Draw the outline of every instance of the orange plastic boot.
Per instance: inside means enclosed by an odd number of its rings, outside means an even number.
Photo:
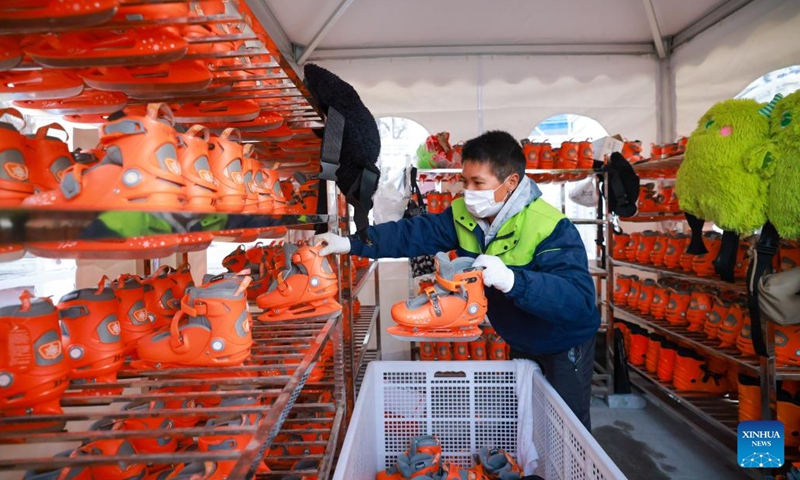
[[[636,255],[636,261],[642,264],[646,264],[650,262],[652,252],[655,244],[658,239],[659,235],[657,232],[649,230],[642,232]]]
[[[631,163],[634,163],[642,160],[642,146],[641,141],[625,141],[621,152],[622,156]]]
[[[212,175],[217,181],[217,189],[218,197],[216,205],[218,211],[233,213],[238,213],[244,210],[247,198],[247,193],[244,180],[243,149],[241,145],[240,134],[237,129],[227,128],[218,136],[212,136],[209,142],[209,161]]]
[[[239,245],[234,251],[230,253],[223,259],[222,264],[229,272],[234,273],[239,272],[245,268],[249,262],[244,245]]]
[[[481,447],[478,454],[478,461],[476,466],[472,469],[476,475],[483,475],[488,479],[514,479],[523,477],[523,471],[516,462],[512,455],[502,450],[494,448]]]
[[[443,193],[442,194],[442,209],[443,211],[451,207],[451,206],[453,199],[453,195],[449,192],[445,192]]]
[[[198,437],[197,442],[198,450],[202,452],[237,451],[243,451],[252,438],[252,433],[242,433],[236,434],[226,433],[214,434],[214,428],[241,428],[257,426],[261,418],[261,414],[237,414],[233,413],[209,419],[204,426],[209,429],[209,433]],[[219,469],[229,473],[235,466],[236,460],[218,462]],[[234,407],[241,399],[232,398],[222,401],[221,407]],[[268,473],[271,471],[262,460],[257,468],[256,473]]]
[[[121,419],[104,418],[90,426],[89,431],[134,431],[167,430],[174,428],[173,420],[158,416],[136,416],[131,418]],[[175,452],[178,447],[178,435],[166,435],[155,437],[151,435],[143,435],[131,438],[130,442],[138,453],[168,453]],[[137,400],[125,404],[122,408],[123,412],[142,413],[166,409],[166,404],[160,400],[149,401],[145,400]]]
[[[637,310],[642,283],[640,279],[636,276],[634,276],[631,281],[631,286],[630,291],[626,299],[626,302],[629,309],[633,310]]]
[[[266,311],[257,319],[268,322],[317,318],[325,318],[340,313],[342,308],[335,298],[338,291],[337,276],[327,258],[319,255],[322,246],[304,246],[297,249],[296,245],[288,244],[284,246],[286,269],[280,273],[267,292],[257,298],[257,305]]]
[[[556,169],[573,169],[577,168],[578,162],[578,142],[566,141],[561,144],[556,161]]]
[[[633,324],[629,327],[631,332],[631,341],[630,354],[628,359],[631,364],[635,366],[643,366],[645,363],[649,340],[649,332],[643,328]]]
[[[637,254],[641,240],[642,234],[641,232],[635,232],[630,234],[629,242],[626,246],[625,255],[625,259],[630,262],[635,262]]]
[[[67,145],[64,141],[48,135],[51,130],[60,130],[68,137],[67,133],[61,125],[55,123],[39,128],[34,136],[27,140],[28,151],[26,157],[26,163],[28,167],[29,181],[34,188],[35,194],[59,188],[60,183],[65,171],[75,163]]]
[[[714,268],[713,262],[716,258],[721,248],[721,234],[714,232],[706,232],[704,235],[704,242],[709,253],[695,256],[692,261],[692,269],[699,277],[708,277],[715,276],[716,272]]]
[[[525,156],[526,160],[526,169],[535,169],[539,168],[539,158],[541,150],[541,145],[538,143],[534,143],[527,139],[523,139],[522,144],[523,148],[523,152]]]
[[[486,345],[486,340],[482,337],[475,340],[469,342],[470,359],[480,361],[487,360]]]
[[[158,329],[168,326],[171,322],[174,315],[178,312],[180,303],[180,297],[176,298],[173,291],[174,283],[171,276],[174,270],[168,265],[163,265],[151,275],[143,280],[145,287],[145,305],[146,309],[152,318],[154,329]]]
[[[780,246],[779,254],[781,263],[780,268],[781,271],[785,271],[797,268],[800,264],[800,244],[796,241],[782,240]]]
[[[75,164],[65,172],[58,189],[34,195],[25,200],[24,206],[48,209],[75,209],[96,210],[100,204],[104,209],[166,211],[178,211],[182,209],[183,188],[185,184],[177,158],[176,141],[171,110],[164,104],[149,104],[146,116],[128,116],[105,124],[101,129],[101,142],[106,152],[101,164],[89,168],[82,164]]]
[[[717,336],[721,343],[719,347],[730,347],[736,345],[736,340],[745,323],[745,312],[747,309],[746,305],[741,301],[732,302],[727,314],[719,326]]]
[[[658,359],[657,369],[656,373],[659,380],[666,383],[671,383],[673,379],[675,367],[675,361],[677,354],[678,345],[677,344],[666,339],[661,342]]]
[[[507,349],[507,344],[504,339],[497,334],[494,330],[492,330],[486,333],[487,351],[488,360],[496,360],[500,361],[504,360],[508,360]]]
[[[665,320],[666,309],[669,302],[669,289],[662,281],[658,281],[653,291],[653,299],[650,308],[650,315],[659,320]]]
[[[641,283],[639,296],[639,300],[637,304],[637,308],[642,315],[647,315],[651,313],[651,309],[654,297],[654,291],[657,283],[652,279],[646,279]]]
[[[694,332],[700,332],[704,331],[705,323],[712,308],[712,296],[709,292],[693,291],[690,298],[690,303],[686,313],[686,319],[689,323],[687,330]]]
[[[775,348],[776,362],[780,365],[800,366],[800,325],[779,325],[775,324]]]
[[[123,366],[125,348],[121,338],[121,326],[117,316],[119,303],[113,290],[105,285],[105,276],[96,287],[76,290],[62,297],[57,305],[64,335],[63,343],[72,366],[70,377],[74,380],[78,379],[83,383],[116,382],[116,372]],[[105,391],[96,390],[95,394],[104,394]]]
[[[253,172],[254,185],[258,200],[258,212],[262,214],[266,214],[283,213],[276,210],[274,190],[279,181],[279,176],[277,171],[264,168],[259,165],[257,161]]]
[[[630,240],[630,235],[623,233],[613,233],[612,238],[612,258],[620,260],[626,260],[626,251],[627,245]]]
[[[195,286],[191,272],[191,267],[188,263],[184,263],[168,274],[168,276],[171,282],[171,288],[174,298],[179,301],[183,297],[188,288]]]
[[[426,197],[428,208],[428,213],[436,214],[441,213],[442,209],[441,208],[441,194],[437,192],[433,191],[427,194]]]
[[[135,352],[138,340],[153,331],[153,323],[145,305],[145,288],[141,278],[134,275],[122,274],[112,284],[112,289],[119,302],[117,316],[120,323],[120,335],[126,354]]]
[[[753,377],[745,374],[738,374],[738,404],[739,422],[761,420],[761,388],[760,381],[757,377]]]
[[[137,349],[141,362],[136,368],[168,368],[172,366],[224,366],[241,364],[250,354],[250,348],[252,344],[251,319],[247,309],[246,289],[251,277],[244,276],[241,282],[237,279],[224,280],[198,287],[190,288],[181,301],[180,310],[173,318],[169,330],[154,333],[143,338],[138,344]]]
[[[552,145],[546,142],[540,144],[539,161],[538,169],[553,169],[555,164],[554,159]]]
[[[132,463],[116,462],[118,463],[92,465],[87,468],[91,475],[91,478],[103,478],[125,480],[138,480],[144,477],[147,469],[145,463]],[[97,440],[81,446],[77,451],[77,456],[91,455],[110,456],[128,456],[137,454],[133,446],[129,441],[122,439],[109,439],[107,440]]]
[[[435,342],[436,354],[438,361],[449,361],[453,360],[452,350],[451,347],[450,342]]]
[[[736,339],[736,348],[741,352],[743,356],[755,356],[756,354],[753,345],[751,327],[751,320],[748,312],[744,311],[744,323],[740,332]]]
[[[786,391],[779,391],[777,401],[777,420],[784,424],[784,445],[787,447],[796,447],[800,446],[800,395],[790,396]]]
[[[70,364],[63,351],[61,331],[59,324],[58,313],[49,298],[36,298],[26,290],[20,296],[20,304],[0,307],[0,343],[3,352],[0,356],[0,417],[34,414],[63,414],[58,402],[69,384]],[[19,431],[61,430],[63,422],[44,422],[12,425],[0,425],[0,432]]]
[[[666,321],[674,325],[686,325],[688,322],[686,316],[691,300],[691,293],[681,287],[670,288],[669,302],[666,309],[665,317]]]
[[[673,378],[673,383],[677,391],[682,392],[695,392],[725,394],[730,390],[726,376],[712,371],[704,357],[693,350],[679,347],[675,363],[675,370]]]
[[[177,135],[177,152],[182,174],[186,184],[185,191],[186,202],[184,206],[187,211],[206,213],[216,212],[217,186],[216,181],[213,175],[209,161],[209,130],[201,125],[194,125],[185,133]]]
[[[21,113],[14,109],[0,109],[0,167],[0,207],[16,207],[30,195],[34,193],[34,187],[30,182],[30,170],[27,164],[26,154],[28,150],[26,137],[19,132],[25,125],[24,118]]]
[[[439,441],[436,436],[428,435],[422,435],[411,438],[411,443],[409,449],[397,457],[397,468],[404,479],[423,478],[431,475],[438,474],[442,466],[441,461],[442,449]]]
[[[668,236],[667,245],[667,251],[664,258],[664,266],[671,269],[677,269],[680,265],[680,261],[686,247],[690,239],[688,235],[678,233],[674,233]]]
[[[436,360],[436,351],[434,342],[420,342],[420,360],[425,361],[431,361]]]
[[[260,166],[257,160],[252,157],[253,147],[251,143],[243,146],[242,166],[243,174],[243,182],[246,194],[245,201],[245,205],[243,213],[257,213],[259,210],[259,201],[258,188],[255,182],[255,174],[257,170],[260,170]]]
[[[704,331],[707,337],[711,339],[717,338],[719,328],[724,318],[726,317],[731,305],[731,302],[721,297],[717,296],[713,298],[713,305],[704,326]]]
[[[401,340],[415,340],[432,338],[453,341],[470,341],[478,338],[482,334],[478,326],[484,319],[487,307],[487,301],[484,291],[481,271],[471,267],[475,259],[463,257],[457,258],[451,262],[446,253],[440,252],[435,257],[436,270],[434,286],[426,288],[421,295],[396,304],[392,308],[392,318],[399,324],[388,328],[388,333]]]
[[[578,158],[577,169],[592,169],[594,164],[593,151],[593,145],[591,141],[587,140],[578,143]]]
[[[650,263],[656,266],[664,266],[664,260],[667,250],[668,236],[662,233],[656,233],[649,259]]]
[[[645,359],[645,367],[648,372],[655,373],[658,371],[658,360],[660,353],[661,347],[664,337],[655,333],[651,333],[648,340],[648,344]]]
[[[453,352],[453,360],[464,361],[469,360],[469,342],[454,342],[452,350]]]
[[[624,306],[627,305],[627,298],[630,293],[631,284],[635,276],[631,275],[617,275],[614,285],[613,300],[616,305]]]

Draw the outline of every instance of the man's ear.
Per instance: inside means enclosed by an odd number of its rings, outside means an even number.
[[[515,174],[510,175],[507,181],[507,186],[508,184],[509,191],[513,191],[518,186],[520,179],[520,177],[518,173],[513,173]]]

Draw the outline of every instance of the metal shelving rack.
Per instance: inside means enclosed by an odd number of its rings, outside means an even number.
[[[769,354],[769,358],[744,356],[734,347],[720,348],[718,340],[709,340],[703,332],[689,332],[685,326],[677,326],[631,310],[625,306],[614,305],[609,299],[614,318],[635,323],[667,337],[676,342],[696,349],[705,355],[723,358],[736,364],[741,371],[760,377],[762,390],[762,419],[775,419],[777,380],[800,380],[800,367],[776,367],[774,355],[774,335],[770,323],[762,319],[762,326]],[[689,421],[689,425],[728,450],[735,452],[738,421],[735,396],[705,396],[684,392],[676,392],[671,385],[663,383],[646,371],[629,364],[628,368],[636,374],[631,377],[633,383],[651,398],[669,407],[684,419]],[[709,277],[701,277],[682,271],[611,258],[609,274],[613,277],[615,268],[626,268],[654,274],[660,277],[674,278],[730,292],[745,294],[747,289],[743,281],[732,283]],[[635,169],[641,176],[649,178],[674,178],[674,173],[683,161],[683,155],[633,165]],[[633,218],[621,218],[620,221],[660,221],[683,220],[683,216],[675,213],[642,213]],[[611,330],[609,337],[613,339]]]
[[[356,371],[349,369],[345,347],[359,354],[359,371],[376,352],[362,348],[372,336],[362,328],[368,308],[354,322],[338,314],[324,319],[270,324],[254,321],[252,354],[244,365],[224,368],[207,367],[138,371],[125,364],[114,383],[83,385],[72,383],[62,401],[64,414],[0,417],[0,472],[115,463],[175,464],[201,461],[236,461],[229,478],[280,478],[295,474],[329,478],[355,392],[344,387],[353,383]],[[293,130],[323,127],[322,116],[303,83],[296,65],[283,55],[265,27],[271,24],[257,0],[226,0],[224,14],[107,23],[90,29],[105,29],[214,24],[228,33],[189,40],[190,45],[216,44],[214,49],[187,54],[183,60],[203,60],[209,67],[213,80],[209,90],[154,96],[145,100],[129,98],[128,105],[141,105],[154,102],[219,101],[243,99],[256,101],[263,111],[282,115],[284,124]],[[0,244],[81,240],[116,241],[122,238],[106,232],[96,234],[100,211],[48,211],[18,208],[0,210]],[[57,458],[53,454],[92,440],[193,437],[214,434],[251,434],[253,439],[239,451],[183,451],[110,456],[90,455]],[[272,239],[288,235],[306,236],[318,225],[326,223],[331,231],[338,231],[337,190],[334,182],[328,182],[329,208],[328,215],[227,215],[226,225],[207,232],[209,243],[212,238],[230,240],[241,235]],[[183,418],[194,415],[231,415],[258,415],[256,424],[237,427],[204,427],[98,431],[89,431],[89,422],[101,419]],[[260,138],[259,160],[267,160],[280,171],[305,167],[318,156],[319,144],[315,136],[296,132],[295,139],[305,141],[306,149],[290,149]],[[173,408],[121,411],[123,401],[166,401],[191,400],[212,405],[201,408]],[[42,421],[55,422],[67,428],[24,434],[24,438],[4,427]],[[319,373],[318,362],[325,346],[333,342],[333,355],[320,380],[308,381],[310,373]],[[220,400],[245,397],[253,400],[246,406],[218,407]],[[351,291],[353,300],[365,283],[358,275],[354,285],[340,285],[340,291]],[[272,468],[271,474],[254,474],[254,467],[263,457]],[[285,464],[299,460],[315,460],[317,465],[299,470]],[[187,392],[166,393],[153,391],[162,387],[186,387]],[[144,260],[143,272],[150,274],[157,265],[157,261]],[[181,213],[187,226],[204,215]],[[42,67],[25,61],[16,68],[34,71]],[[160,234],[184,234],[180,225]],[[377,313],[368,315],[371,326],[379,324]],[[107,395],[92,393],[99,389],[114,389]],[[377,272],[374,263],[364,273]],[[146,240],[152,232],[140,232]],[[275,454],[285,448],[290,454]],[[237,48],[226,42],[240,42]],[[245,143],[254,141],[244,134]],[[352,301],[346,293],[341,300]]]

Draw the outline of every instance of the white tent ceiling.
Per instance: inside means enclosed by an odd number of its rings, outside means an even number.
[[[647,5],[652,5],[663,37],[675,35],[727,2],[723,0],[426,0],[355,0],[351,2],[340,0],[266,0],[268,5],[292,42],[301,46],[308,45],[342,3],[346,3],[345,10],[316,47],[320,55],[326,50],[392,47],[504,45],[654,43],[648,20]]]
[[[416,120],[432,132],[448,130],[457,141],[469,138],[487,129],[503,128],[522,139],[538,122],[561,112],[591,116],[609,131],[648,142],[673,140],[677,134],[690,134],[698,117],[715,102],[736,95],[754,80],[775,69],[800,64],[800,0],[271,0],[247,0],[284,54],[300,64],[310,61],[323,65],[353,85],[375,116],[402,116]]]

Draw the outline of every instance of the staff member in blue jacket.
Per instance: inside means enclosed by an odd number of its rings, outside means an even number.
[[[544,201],[537,185],[524,174],[525,159],[521,146],[510,134],[500,131],[490,131],[467,142],[462,150],[464,197],[453,201],[451,207],[440,214],[429,214],[368,227],[368,236],[372,244],[368,245],[355,236],[341,237],[330,233],[317,236],[314,242],[327,244],[321,254],[350,254],[372,258],[412,257],[456,249],[459,256],[477,257],[473,266],[484,267],[483,277],[488,301],[488,318],[499,335],[510,345],[512,358],[528,358],[537,362],[550,382],[584,425],[590,430],[590,404],[596,333],[600,324],[594,284],[589,272],[586,251],[576,227],[558,210]]]

